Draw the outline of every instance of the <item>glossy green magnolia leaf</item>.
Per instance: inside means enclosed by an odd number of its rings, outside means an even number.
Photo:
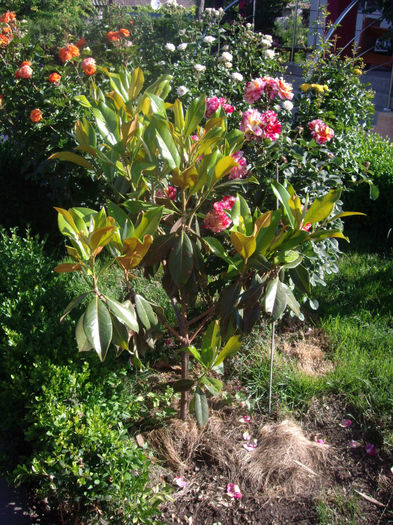
[[[208,327],[203,336],[201,343],[201,359],[203,363],[208,368],[221,345],[220,322],[216,320],[210,323]]]
[[[186,350],[202,365],[204,365],[202,361],[200,352],[194,347],[196,346],[190,345],[187,349],[183,349]]]
[[[203,376],[200,379],[200,383],[203,384],[212,395],[216,395],[220,393],[222,391],[223,385],[222,381],[213,377]]]
[[[85,332],[83,327],[85,314],[84,312],[79,319],[77,324],[76,327],[75,334],[79,353],[80,352],[85,352],[90,350],[94,348],[93,347],[90,343]]]
[[[185,122],[183,109],[183,105],[179,99],[178,100],[177,98],[172,107],[172,109],[174,116],[174,122],[176,129],[180,132],[182,132],[184,128]]]
[[[111,240],[113,236],[115,229],[113,226],[105,226],[107,227],[100,228],[96,230],[90,234],[88,239],[90,247],[93,252],[98,248],[101,248],[107,245]]]
[[[225,156],[219,160],[215,167],[214,172],[215,181],[217,181],[229,174],[233,167],[237,166],[237,164],[235,160],[234,160],[232,156]]]
[[[164,206],[159,206],[154,209],[143,212],[142,218],[139,224],[134,228],[133,236],[139,239],[143,239],[144,235],[154,235],[160,222],[164,208]]]
[[[137,320],[135,311],[133,307],[130,303],[126,306],[117,301],[106,296],[104,296],[107,305],[112,314],[115,316],[131,330],[137,333],[139,332],[139,326]]]
[[[206,394],[202,391],[200,387],[197,387],[195,392],[194,399],[194,408],[197,421],[200,427],[203,427],[207,423],[209,415],[208,404]]]
[[[193,100],[189,108],[186,112],[184,128],[184,137],[187,138],[197,127],[199,125],[205,114],[206,108],[206,103],[205,96],[203,95],[197,99]]]
[[[83,328],[89,342],[97,353],[101,362],[105,359],[112,337],[112,333],[113,331],[111,318],[107,308],[103,302],[96,296],[89,304],[85,313],[83,324]]]
[[[177,147],[166,121],[155,114],[151,120],[150,125],[154,131],[154,139],[157,147],[162,157],[168,164],[169,168],[173,169],[180,166],[181,160]]]
[[[344,211],[346,212],[342,212],[329,219],[328,222],[331,222],[339,218],[350,216],[358,215],[362,216],[366,216],[366,214],[361,212]]]
[[[143,88],[144,80],[144,75],[142,70],[138,67],[132,72],[130,81],[130,85],[128,91],[128,95],[130,100],[133,101],[138,95],[142,89]]]
[[[242,196],[238,194],[233,206],[231,213],[231,218],[236,229],[241,232],[247,235],[252,235],[254,232],[254,224],[251,213],[250,209],[246,200]]]
[[[78,96],[74,96],[74,100],[75,100],[82,106],[86,108],[91,108],[92,106],[85,95],[76,95]]]
[[[185,392],[191,390],[195,383],[195,381],[191,379],[180,379],[172,384],[172,387],[175,392]]]
[[[66,307],[60,319],[60,323],[63,323],[66,317],[73,309],[74,308],[84,300],[91,292],[87,292],[73,299]]]
[[[289,222],[292,228],[294,228],[296,224],[296,220],[292,212],[292,207],[290,203],[291,197],[289,193],[286,188],[277,181],[273,181],[271,184],[274,193],[279,201],[282,205]],[[309,222],[311,221],[306,221]]]
[[[378,186],[372,183],[370,183],[369,186],[369,192],[370,198],[371,200],[375,200],[379,198],[380,192]]]
[[[213,368],[220,365],[225,359],[232,356],[240,349],[241,345],[240,336],[236,335],[231,337],[223,348],[218,355],[216,359],[213,364]]]
[[[225,154],[229,155],[240,150],[244,142],[245,138],[245,136],[243,132],[239,130],[235,129],[234,129],[227,134],[226,139],[227,142],[229,147]]]
[[[256,253],[263,256],[266,254],[272,242],[275,237],[277,229],[280,223],[281,217],[281,211],[277,210],[271,213],[271,217],[269,222],[266,226],[261,228],[258,233],[256,239]]]
[[[314,224],[323,221],[328,218],[332,211],[333,211],[334,205],[341,196],[341,189],[335,189],[337,190],[332,190],[322,197],[316,198],[308,210],[305,216],[304,221],[305,224],[309,223]]]
[[[304,266],[300,265],[296,267],[289,270],[290,277],[298,290],[303,294],[311,295],[311,286],[309,274],[307,269]]]
[[[219,240],[215,238],[211,237],[203,237],[203,241],[207,244],[209,248],[215,255],[219,257],[225,261],[229,264],[233,263],[232,259],[228,256],[225,250],[225,249]]]
[[[175,240],[169,256],[168,265],[170,274],[177,287],[179,288],[187,283],[191,275],[193,266],[193,246],[191,241],[186,233],[183,230]]]
[[[114,346],[118,347],[122,350],[129,350],[128,342],[129,340],[129,333],[127,327],[121,322],[120,322],[116,316],[111,316],[113,328],[112,340],[111,342]]]
[[[144,327],[148,330],[157,325],[158,323],[158,319],[149,301],[148,301],[143,297],[139,295],[135,295],[135,303],[136,309],[138,316]]]
[[[94,171],[95,170],[94,166],[90,163],[83,157],[72,152],[69,152],[65,151],[63,152],[59,152],[52,154],[49,158],[50,160],[55,159],[57,159],[71,162],[80,166],[81,166],[90,171]]]
[[[266,288],[265,301],[265,312],[271,315],[271,321],[273,322],[280,318],[286,307],[287,303],[287,297],[286,292],[278,276],[270,281],[269,281]]]
[[[256,240],[254,236],[247,236],[240,232],[232,231],[230,235],[231,241],[235,249],[241,256],[245,261],[255,252],[256,248]]]
[[[301,317],[301,313],[300,306],[294,295],[292,291],[285,283],[280,283],[283,288],[286,294],[287,300],[287,306],[294,312],[297,317]]]

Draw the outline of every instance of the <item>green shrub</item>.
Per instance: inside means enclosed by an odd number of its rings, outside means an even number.
[[[368,171],[368,175],[379,188],[379,199],[374,203],[369,200],[368,187],[362,187],[345,195],[345,201],[346,207],[363,211],[368,216],[357,223],[353,222],[351,226],[361,236],[368,239],[374,248],[385,248],[392,245],[393,213],[391,202],[391,197],[393,190],[393,144],[390,139],[382,137],[376,133],[367,134],[360,131],[356,137],[357,142],[354,149],[358,164]]]
[[[132,518],[137,523],[152,523],[159,500],[158,487],[151,487],[148,480],[149,461],[144,450],[137,447],[126,429],[141,418],[151,419],[150,411],[154,407],[156,420],[171,415],[168,392],[155,394],[151,399],[146,399],[138,385],[140,378],[126,371],[126,358],[109,362],[103,367],[89,362],[90,356],[86,354],[75,356],[72,322],[67,319],[61,328],[59,322],[64,304],[74,289],[82,286],[78,278],[67,280],[60,276],[54,279],[55,260],[45,254],[43,242],[27,233],[24,238],[15,230],[0,229],[0,348],[2,364],[0,372],[0,409],[2,416],[1,432],[3,440],[8,443],[7,469],[11,470],[16,466],[15,474],[18,481],[30,481],[42,497],[47,497],[52,508],[59,509],[68,517],[77,513],[85,518],[87,523],[98,523],[100,518],[116,523],[131,522]],[[116,271],[103,284],[109,290],[116,284]]]

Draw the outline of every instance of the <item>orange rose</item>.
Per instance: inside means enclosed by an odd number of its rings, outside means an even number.
[[[25,79],[29,79],[32,75],[33,71],[29,64],[31,64],[32,63],[25,61],[27,62],[23,62],[21,66],[18,71],[17,71],[15,76],[16,78]]]
[[[11,40],[11,38],[10,37],[6,35],[0,34],[0,47],[4,47],[8,46]]]
[[[62,47],[59,51],[58,55],[61,61],[64,63],[67,61],[72,59],[73,57],[80,56],[80,51],[78,47],[73,44],[69,44],[66,46]]]
[[[29,61],[24,61],[21,63],[21,67],[24,66],[30,66],[33,64]]]
[[[56,72],[54,72],[50,74],[48,79],[50,83],[54,84],[55,83],[59,82],[61,78],[61,75]]]
[[[133,20],[129,20],[129,24],[133,24],[135,22]]]
[[[130,35],[130,31],[126,29],[122,28],[120,28],[119,33],[121,33],[123,36],[128,38]]]
[[[0,18],[0,22],[8,24],[11,20],[12,21],[16,19],[16,14],[13,12],[7,11],[7,12],[3,14]]]
[[[41,110],[37,108],[37,109],[32,110],[30,116],[31,121],[35,123],[39,122],[42,118],[42,114]]]
[[[89,76],[93,75],[96,71],[96,62],[94,58],[91,57],[84,59],[81,64],[81,66],[84,72],[87,76]]]
[[[7,34],[11,33],[11,28],[7,26],[3,28],[2,33],[2,34],[6,35],[4,34]]]
[[[86,44],[86,40],[85,38],[81,38],[81,40],[80,38],[76,44],[76,48],[77,46],[79,50],[83,48]]]
[[[116,31],[109,31],[106,35],[107,40],[110,42],[114,42],[118,40],[122,36],[120,32]]]

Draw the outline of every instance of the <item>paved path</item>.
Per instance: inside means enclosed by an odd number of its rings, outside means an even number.
[[[30,525],[31,523],[29,515],[26,497],[22,490],[10,488],[4,480],[0,478],[0,525]]]

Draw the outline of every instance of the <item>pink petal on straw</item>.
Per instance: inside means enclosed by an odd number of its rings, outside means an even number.
[[[247,443],[243,444],[243,446],[246,450],[250,452],[254,451],[257,447],[257,441],[255,440],[251,441]]]
[[[227,490],[226,494],[232,498],[238,499],[242,498],[242,494],[240,491],[240,490],[239,486],[233,483],[229,483],[227,486]]]
[[[248,417],[246,414],[246,416],[242,416],[239,420],[239,422],[244,423],[249,423],[251,419],[249,415]]]
[[[174,480],[175,484],[181,488],[184,488],[187,484],[187,483],[184,479],[180,477],[176,477]]]
[[[350,427],[352,425],[352,421],[348,419],[343,419],[340,424],[341,427],[346,428]]]
[[[377,451],[375,445],[370,443],[366,443],[365,448],[366,452],[371,456],[372,456],[376,455]]]
[[[325,441],[323,439],[319,439],[318,438],[317,443],[321,444],[325,444]]]
[[[352,439],[349,443],[349,447],[352,448],[358,448],[362,446],[360,442],[353,440]]]

